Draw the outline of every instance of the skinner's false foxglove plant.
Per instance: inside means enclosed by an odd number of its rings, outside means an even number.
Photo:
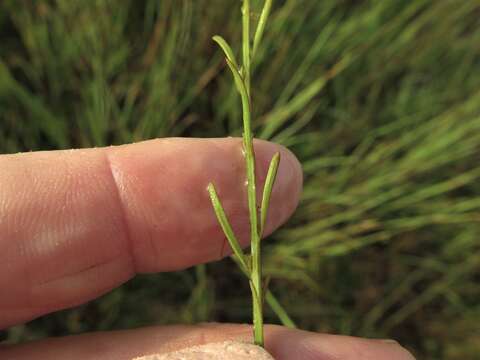
[[[251,251],[250,257],[244,253],[226,215],[214,185],[210,182],[208,189],[216,216],[234,253],[234,258],[244,274],[248,277],[252,294],[253,308],[254,340],[256,345],[264,346],[263,319],[263,306],[265,289],[263,289],[261,255],[261,249],[260,245],[265,226],[270,199],[280,160],[280,154],[276,153],[271,160],[266,179],[259,213],[257,209],[255,163],[255,154],[253,144],[253,137],[251,129],[252,111],[251,82],[251,64],[259,48],[272,5],[272,0],[265,0],[263,7],[253,38],[253,47],[250,17],[250,0],[243,0],[242,13],[242,26],[243,30],[242,41],[242,65],[238,63],[230,46],[221,36],[214,36],[213,39],[224,52],[227,64],[233,75],[236,88],[241,98],[243,118],[243,147],[246,165],[246,177],[249,215],[250,223]],[[287,318],[289,323],[288,316],[283,312],[271,294],[267,292],[267,301]]]

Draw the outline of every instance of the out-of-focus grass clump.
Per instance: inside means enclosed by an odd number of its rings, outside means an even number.
[[[294,218],[265,245],[265,273],[271,277],[271,288],[299,326],[307,329],[364,336],[398,339],[422,359],[474,359],[480,352],[480,241],[480,1],[398,1],[278,0],[254,71],[255,134],[288,145],[303,162],[305,174],[304,198]],[[241,115],[235,89],[210,36],[221,32],[229,41],[238,43],[238,0],[21,1],[5,0],[0,3],[0,152],[109,145],[162,136],[211,136],[240,135]],[[93,303],[43,318],[9,331],[10,340],[157,323],[251,320],[249,292],[235,266],[226,261],[178,273],[141,276]],[[267,310],[267,321],[279,321]],[[251,16],[258,20],[257,9]]]

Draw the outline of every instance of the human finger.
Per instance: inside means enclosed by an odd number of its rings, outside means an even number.
[[[207,324],[194,326],[177,326],[155,327],[133,330],[96,333],[45,340],[22,345],[0,348],[0,357],[6,359],[27,360],[40,357],[44,360],[62,359],[79,360],[101,359],[106,360],[130,360],[139,356],[167,353],[192,346],[225,341],[225,340],[252,341],[252,332],[251,327],[246,325],[214,324]],[[362,360],[415,360],[411,354],[394,341],[373,340],[350,337],[314,333],[270,325],[265,327],[266,343],[266,348],[276,360]]]
[[[176,270],[220,258],[224,237],[213,212],[206,188],[210,180],[215,183],[227,213],[243,245],[249,242],[249,225],[244,183],[245,175],[241,139],[185,139],[178,138],[156,140],[116,147],[17,154],[0,156],[0,290],[0,328],[26,321],[45,313],[79,304],[103,294],[138,273]],[[277,181],[272,196],[267,234],[287,219],[296,207],[301,189],[302,177],[298,161],[286,148],[263,141],[255,141],[259,186],[265,178],[270,158],[279,150],[282,156]]]

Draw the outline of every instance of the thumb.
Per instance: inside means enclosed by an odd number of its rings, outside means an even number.
[[[195,326],[171,326],[153,327],[134,330],[96,333],[45,340],[21,345],[0,347],[0,358],[7,359],[25,360],[40,357],[45,360],[62,359],[80,360],[101,359],[130,360],[135,357],[157,353],[162,354],[192,346],[228,340],[251,341],[252,328],[248,325],[212,324],[204,324]],[[393,341],[371,340],[342,336],[328,335],[290,329],[284,327],[270,325],[265,327],[266,343],[266,348],[276,360],[289,360],[293,359],[312,360],[359,360],[363,359],[374,360],[415,360],[409,352]]]

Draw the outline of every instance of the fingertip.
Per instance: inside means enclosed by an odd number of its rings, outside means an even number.
[[[46,340],[15,346],[0,347],[0,358],[13,359],[32,359],[40,353],[43,359],[58,359],[62,358],[75,359],[120,359],[129,360],[143,355],[168,353],[198,345],[222,342],[228,340],[247,342],[252,342],[252,329],[251,325],[227,324],[202,324],[194,326],[181,326],[153,327],[140,329],[112,332],[87,334]],[[312,360],[358,360],[362,359],[375,360],[415,360],[410,353],[395,342],[389,342],[333,335],[320,334],[272,325],[267,325],[265,329],[266,349],[276,360],[289,360],[293,359]]]
[[[387,341],[367,339],[345,336],[329,335],[289,329],[277,326],[270,326],[267,338],[267,348],[276,360],[300,359],[309,360],[356,360],[360,359],[381,360],[387,359],[392,360],[416,360],[411,353],[395,341]]]
[[[215,260],[228,253],[222,251],[224,236],[213,212],[207,188],[209,183],[213,183],[234,231],[242,245],[248,246],[250,233],[246,185],[245,159],[242,153],[242,138],[196,139],[175,138],[164,141],[150,141],[112,149],[110,157],[115,179],[125,211],[128,227],[132,233],[132,247],[137,270],[144,272],[176,270],[203,262]],[[266,236],[284,223],[297,207],[302,186],[302,173],[300,164],[294,155],[283,146],[262,140],[255,140],[257,183],[257,200],[261,199],[269,164],[275,153],[280,153],[281,159],[271,198],[265,231]]]
[[[6,250],[0,256],[0,261],[6,264],[0,277],[0,284],[9,284],[9,294],[0,299],[0,326],[35,317],[49,311],[79,304],[102,294],[132,277],[136,273],[172,271],[219,259],[225,239],[214,213],[206,188],[210,182],[214,183],[233,229],[241,244],[248,246],[250,238],[250,227],[245,182],[245,159],[242,153],[242,140],[238,138],[216,139],[185,139],[178,138],[148,141],[116,147],[67,151],[43,152],[1,157],[0,187],[2,191],[0,198],[0,243]],[[259,140],[255,144],[258,176],[257,189],[262,191],[271,158],[278,151],[281,155],[277,181],[274,186],[265,231],[266,236],[287,220],[297,206],[302,182],[301,167],[293,154],[281,145]],[[11,284],[10,278],[20,279],[15,285]]]

